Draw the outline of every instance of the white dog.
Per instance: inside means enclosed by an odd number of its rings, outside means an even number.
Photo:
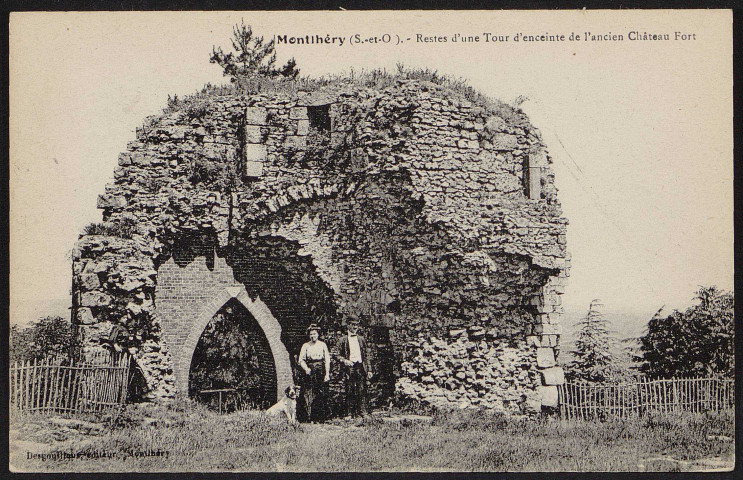
[[[298,423],[296,419],[296,405],[299,394],[299,387],[292,386],[288,386],[285,391],[285,396],[266,411],[266,415],[270,417],[279,417],[285,415],[289,423],[295,425]]]

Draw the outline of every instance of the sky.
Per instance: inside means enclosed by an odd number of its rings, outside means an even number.
[[[550,153],[564,214],[570,221],[567,240],[572,257],[571,277],[562,301],[566,309],[587,309],[591,299],[600,298],[608,311],[650,317],[659,307],[686,309],[701,284],[733,290],[732,14],[728,11],[580,11],[550,12],[347,12],[13,13],[10,18],[10,261],[11,323],[28,323],[52,305],[68,305],[71,280],[70,251],[84,225],[102,220],[95,199],[112,179],[118,156],[147,116],[159,114],[170,95],[186,96],[205,85],[227,82],[218,66],[207,62],[213,45],[228,46],[232,26],[244,19],[258,36],[299,36],[345,37],[345,45],[276,45],[279,64],[294,56],[303,75],[317,76],[378,68],[394,71],[397,64],[426,68],[464,80],[484,94],[511,103],[526,96],[521,107],[540,130]],[[564,41],[513,41],[515,35],[566,35]],[[629,32],[670,34],[669,41],[629,40]],[[585,33],[623,36],[623,41],[585,41]],[[455,33],[480,37],[478,42],[451,42]],[[484,33],[510,36],[506,42],[485,42]],[[350,38],[375,38],[379,43],[350,44]],[[447,36],[447,42],[421,42],[417,38]],[[675,33],[694,35],[690,40],[675,40]],[[581,41],[566,40],[575,32]]]

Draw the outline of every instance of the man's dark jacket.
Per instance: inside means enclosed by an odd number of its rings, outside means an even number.
[[[372,372],[369,362],[367,346],[365,339],[362,335],[357,335],[360,349],[362,364],[366,372],[368,373]],[[338,347],[341,357],[346,360],[350,360],[350,351],[348,334],[344,334],[339,340]]]

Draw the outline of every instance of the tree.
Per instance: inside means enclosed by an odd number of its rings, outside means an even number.
[[[566,367],[566,375],[572,380],[582,380],[592,382],[604,382],[616,378],[618,371],[611,349],[611,343],[608,323],[600,309],[603,306],[597,298],[591,302],[588,313],[578,324],[579,330],[576,342],[576,350],[573,354],[574,358]]]
[[[240,304],[232,300],[216,314],[206,327],[194,351],[189,378],[189,383],[192,395],[201,390],[229,388],[237,389],[233,399],[242,403],[259,404],[265,400],[266,392],[262,391],[261,382],[262,369],[259,361],[260,353],[256,345],[264,341],[261,333],[256,330],[257,324],[248,311]],[[213,403],[219,398],[213,394],[211,398],[205,397],[201,399]]]
[[[51,357],[59,358],[68,356],[73,343],[73,336],[70,322],[65,320],[58,316],[46,316],[22,329],[17,325],[13,325],[10,330],[10,363],[43,359]]]
[[[649,321],[647,334],[641,338],[641,371],[649,376],[669,378],[675,376],[714,376],[719,375],[732,377],[734,373],[734,298],[732,293],[718,290],[715,286],[699,288],[696,296],[697,304],[682,312],[675,310],[665,318],[661,316],[661,310]]]
[[[231,41],[234,52],[224,53],[221,47],[214,47],[209,63],[217,63],[223,68],[224,76],[230,76],[232,82],[237,82],[242,77],[262,75],[272,77],[280,76],[290,79],[296,78],[300,72],[293,57],[280,69],[275,68],[276,57],[274,40],[264,43],[263,36],[254,36],[250,25],[246,25],[241,20],[241,24],[233,26],[233,37]]]

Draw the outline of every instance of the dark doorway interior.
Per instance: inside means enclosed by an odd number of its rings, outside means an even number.
[[[225,413],[245,408],[266,408],[276,401],[276,374],[273,359],[269,345],[262,330],[250,312],[239,302],[233,299],[226,303],[214,316],[203,332],[193,355],[189,377],[189,396],[217,411]]]

